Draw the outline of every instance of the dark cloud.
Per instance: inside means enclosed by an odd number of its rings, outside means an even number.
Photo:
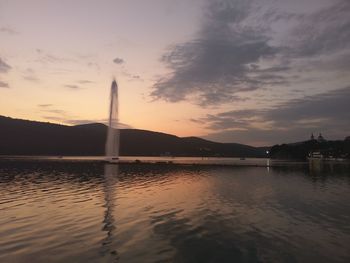
[[[174,102],[189,99],[202,106],[213,105],[237,101],[239,93],[274,87],[284,90],[294,84],[307,82],[304,75],[306,70],[313,71],[322,69],[336,71],[349,69],[349,60],[343,58],[349,56],[350,38],[350,21],[348,17],[350,10],[350,2],[345,0],[337,0],[326,6],[320,6],[312,12],[295,13],[275,7],[284,5],[273,1],[239,0],[210,1],[202,27],[195,39],[191,41],[175,45],[166,52],[161,59],[171,70],[170,74],[159,79],[153,87],[151,94],[154,98]],[[285,28],[284,32],[275,33],[275,28]],[[318,81],[320,77],[314,77],[311,81]]]
[[[264,84],[279,85],[286,82],[285,77],[272,74],[287,67],[280,67],[276,70],[269,68],[270,75],[264,73],[256,63],[263,59],[273,58],[280,50],[269,44],[270,38],[263,29],[255,26],[250,26],[243,22],[249,17],[252,1],[217,1],[210,4],[208,8],[207,18],[197,39],[193,41],[174,46],[161,60],[173,71],[172,75],[159,80],[155,85],[151,95],[156,98],[164,99],[173,102],[183,100],[194,94],[199,105],[218,104],[238,100],[234,93],[255,90]]]
[[[316,95],[289,101],[268,109],[256,110],[244,110],[223,112],[215,115],[209,115],[199,120],[207,124],[207,128],[213,131],[219,131],[209,135],[208,138],[219,140],[230,140],[235,142],[272,144],[277,143],[289,142],[307,139],[310,133],[321,132],[335,139],[340,139],[349,135],[350,125],[350,87],[340,89]]]
[[[9,88],[9,84],[5,82],[1,81],[0,82],[0,88]]]
[[[122,64],[126,62],[121,58],[117,58],[119,57],[116,58],[112,61],[116,64]]]
[[[47,108],[47,107],[51,107],[54,105],[52,104],[38,104],[38,107]]]
[[[9,65],[4,61],[0,58],[0,73],[7,73],[12,67]]]
[[[350,21],[349,17],[350,11],[350,1],[346,0],[335,0],[331,5],[311,14],[306,14],[299,20],[299,24],[292,30],[290,37],[288,39],[289,43],[293,48],[292,50],[297,54],[303,56],[312,56],[325,54],[334,52],[338,52],[341,50],[348,50],[350,47]]]
[[[71,89],[80,89],[80,87],[76,85],[64,85],[64,87]]]
[[[195,95],[199,104],[203,105],[234,101],[237,99],[234,94],[241,91],[251,91],[259,88],[261,84],[255,79],[259,78],[259,72],[248,66],[255,63],[261,59],[274,56],[279,50],[269,44],[269,38],[258,28],[243,25],[243,21],[249,16],[250,1],[222,1],[213,3],[209,6],[208,17],[200,33],[199,38],[193,41],[174,46],[168,53],[163,56],[162,61],[167,64],[173,72],[171,76],[161,79],[155,84],[152,96],[174,102],[186,99],[190,95]],[[249,74],[254,73],[258,75],[253,78]],[[266,75],[263,81],[269,81]],[[280,82],[283,77],[279,77]]]
[[[266,117],[276,122],[280,125],[284,124],[286,126],[304,120],[311,120],[324,119],[329,124],[337,122],[336,128],[342,123],[350,126],[350,87],[332,91],[314,96],[309,96],[302,99],[294,100],[281,105],[275,110],[267,111]]]

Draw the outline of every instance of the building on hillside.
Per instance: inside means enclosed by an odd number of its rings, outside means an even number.
[[[317,139],[318,142],[325,142],[326,141],[322,135],[321,133],[320,133]]]
[[[315,139],[314,135],[313,134],[312,132],[310,139],[312,141],[316,140]]]

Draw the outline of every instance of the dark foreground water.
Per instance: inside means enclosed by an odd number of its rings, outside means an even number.
[[[134,165],[112,165],[73,163],[40,163],[0,162],[0,262],[350,262],[350,168],[345,166],[264,168],[260,167],[213,167]]]

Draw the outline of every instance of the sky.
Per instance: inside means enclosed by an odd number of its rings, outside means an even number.
[[[0,115],[17,118],[73,125],[95,122],[106,122],[111,81],[115,76],[119,86],[120,127],[151,130],[173,134],[181,137],[196,136],[220,142],[233,142],[262,146],[307,140],[313,132],[317,136],[320,132],[327,139],[343,139],[350,134],[350,1],[346,0],[166,0],[74,0],[0,0]]]

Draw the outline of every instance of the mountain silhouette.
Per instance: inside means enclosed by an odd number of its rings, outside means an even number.
[[[95,156],[104,155],[107,126],[103,124],[96,123],[72,126],[25,120],[0,116],[0,155],[56,155],[79,156]],[[163,155],[180,156],[211,156],[234,157],[265,157],[265,147],[254,147],[246,145],[234,143],[222,143],[214,142],[195,137],[183,137],[183,138],[168,134],[144,130],[132,129],[120,129],[120,155],[125,156],[159,156]]]

